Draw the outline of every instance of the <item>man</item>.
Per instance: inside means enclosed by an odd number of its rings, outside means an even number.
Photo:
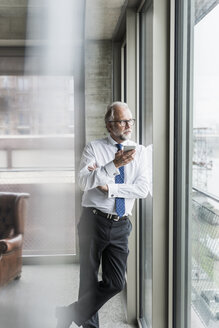
[[[56,312],[58,320],[58,328],[68,328],[73,320],[78,326],[82,325],[84,328],[99,327],[98,310],[113,296],[123,289],[125,282],[125,275],[128,252],[128,238],[132,226],[129,218],[130,217],[135,198],[145,198],[150,190],[151,172],[147,148],[130,141],[132,127],[134,123],[131,112],[126,104],[121,102],[114,102],[108,107],[105,117],[105,121],[109,136],[105,138],[91,142],[85,147],[80,164],[79,181],[80,188],[84,191],[82,200],[83,212],[78,226],[80,254],[80,284],[78,301],[66,307],[58,308]],[[100,263],[102,263],[102,280],[98,282],[98,274]],[[123,151],[123,146],[135,146],[136,148],[129,151]]]

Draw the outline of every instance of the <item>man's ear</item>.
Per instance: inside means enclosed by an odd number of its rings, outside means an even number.
[[[108,132],[111,132],[112,128],[111,127],[111,123],[109,122],[106,123],[106,128]]]

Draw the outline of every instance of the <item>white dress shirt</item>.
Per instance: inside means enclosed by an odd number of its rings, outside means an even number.
[[[132,210],[135,198],[145,198],[149,191],[152,195],[152,146],[145,147],[129,140],[123,141],[123,145],[136,145],[136,152],[134,160],[124,166],[124,184],[115,184],[115,176],[120,174],[119,169],[116,168],[113,162],[115,154],[118,150],[116,146],[117,142],[110,136],[108,137],[90,142],[84,149],[80,165],[78,181],[81,189],[84,193],[82,199],[82,207],[93,207],[98,209],[105,213],[116,214],[115,207],[115,198],[118,197],[125,198],[125,207],[126,215],[131,215]],[[108,185],[108,192],[103,192],[96,187],[105,185]],[[93,166],[96,164],[97,168],[93,171],[89,171],[88,166]]]

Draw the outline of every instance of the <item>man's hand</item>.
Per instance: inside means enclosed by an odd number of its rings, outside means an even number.
[[[103,185],[105,186],[97,186],[97,188],[103,192],[103,193],[108,192],[108,185]],[[94,171],[97,167],[96,163],[95,165],[94,163],[93,166],[88,166],[88,169],[90,172]]]
[[[116,168],[118,168],[125,165],[129,163],[133,160],[135,156],[136,150],[132,150],[125,152],[122,149],[115,154],[115,159],[113,161]]]
[[[96,163],[95,165],[94,163],[93,166],[88,166],[88,170],[90,171],[94,171],[97,167]]]
[[[108,185],[103,185],[105,186],[98,186],[97,188],[103,192],[106,193],[104,192],[108,192]]]

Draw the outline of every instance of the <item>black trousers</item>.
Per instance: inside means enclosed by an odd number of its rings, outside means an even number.
[[[72,304],[75,322],[78,326],[82,325],[84,328],[99,327],[98,311],[110,298],[118,293],[123,289],[125,282],[125,275],[128,253],[128,237],[132,228],[129,218],[118,221],[109,220],[95,213],[94,215],[91,208],[84,208],[82,214],[78,227],[80,255],[80,284],[78,301]],[[100,263],[102,261],[102,280],[98,282],[98,274]]]

